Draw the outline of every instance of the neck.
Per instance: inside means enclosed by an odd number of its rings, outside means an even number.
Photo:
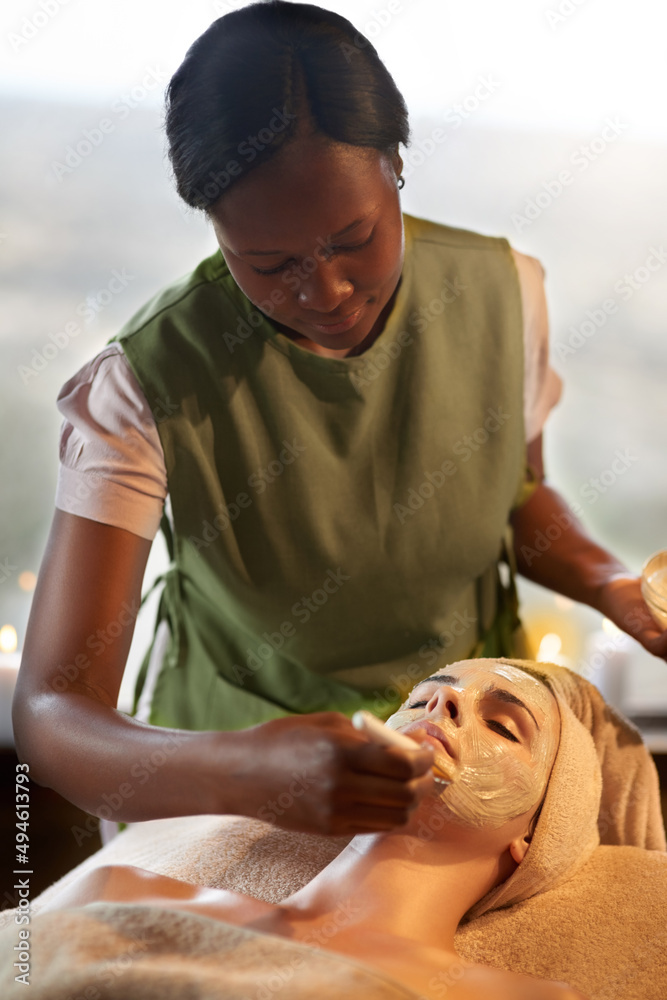
[[[280,906],[286,921],[296,929],[300,924],[310,933],[319,925],[335,926],[348,932],[397,935],[423,946],[453,950],[455,932],[464,913],[494,885],[501,874],[498,857],[473,855],[463,836],[461,844],[439,843],[436,836],[430,841],[415,833],[391,833],[357,835],[336,859],[306,886],[286,899]],[[414,828],[412,823],[402,830]]]

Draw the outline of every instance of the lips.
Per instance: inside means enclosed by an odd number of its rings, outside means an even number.
[[[448,755],[453,759],[455,758],[451,745],[447,738],[439,727],[434,723],[427,720],[423,720],[412,724],[405,729],[400,730],[405,734],[421,729],[427,733],[441,744]]]
[[[310,325],[319,331],[325,333],[338,333],[345,332],[357,323],[364,309],[363,303],[359,308],[336,322],[322,323],[311,321],[307,321]]]
[[[313,325],[330,326],[328,325],[335,326],[345,322],[354,316],[359,312],[361,307],[358,309],[330,323],[325,323],[325,324],[313,322]]]

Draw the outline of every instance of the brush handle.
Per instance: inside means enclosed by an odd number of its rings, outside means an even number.
[[[390,746],[413,751],[419,748],[418,744],[413,740],[385,726],[372,714],[364,710],[355,712],[351,720],[354,727],[369,736],[373,742],[381,745]]]
[[[354,727],[369,736],[374,743],[406,750],[413,751],[418,748],[418,744],[408,737],[394,730],[388,728],[370,713],[364,710],[359,710],[353,714],[351,721]],[[433,769],[437,776],[435,780],[442,784],[449,783],[452,779],[435,765]]]

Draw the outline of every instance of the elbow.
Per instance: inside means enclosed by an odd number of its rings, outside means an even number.
[[[15,749],[19,762],[28,766],[31,780],[39,784],[50,788],[48,765],[49,721],[52,711],[49,704],[56,695],[47,695],[33,691],[26,684],[22,684],[19,676],[12,704],[12,721]]]
[[[30,718],[30,698],[19,680],[14,693],[12,704],[12,724],[15,748],[18,759],[22,763],[30,764],[30,734],[32,726]]]

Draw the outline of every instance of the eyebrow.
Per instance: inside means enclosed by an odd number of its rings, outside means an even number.
[[[525,703],[515,695],[504,689],[492,685],[485,689],[486,693],[491,695],[498,700],[514,704],[524,709],[532,718],[538,731],[541,730],[534,715]]]
[[[353,230],[364,222],[380,207],[376,205],[367,215],[357,219],[336,233],[328,235],[327,241],[341,238]],[[240,255],[264,256],[280,254],[286,252],[280,249],[266,250],[250,249],[238,251]]]
[[[496,699],[508,703],[515,704],[525,710],[533,720],[538,731],[541,730],[534,715],[527,705],[522,700],[512,693],[504,689],[492,684],[483,689],[485,693],[490,695]],[[442,674],[430,676],[417,684],[413,690],[428,682],[434,682],[440,684],[446,684],[455,683],[459,680],[452,675]]]

